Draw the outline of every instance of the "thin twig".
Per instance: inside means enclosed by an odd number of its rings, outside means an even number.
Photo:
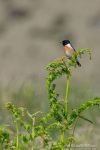
[[[76,127],[79,117],[80,116],[77,116],[76,121],[73,127],[72,137],[74,137],[74,135]],[[70,144],[69,150],[71,149],[71,147],[72,141]]]

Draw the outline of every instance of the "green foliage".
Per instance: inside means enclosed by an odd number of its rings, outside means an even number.
[[[10,140],[9,135],[10,135],[9,131],[5,128],[1,126],[0,127],[0,142],[2,146],[2,148],[7,148],[9,144]]]
[[[71,68],[74,67],[76,68],[77,66],[76,58],[77,56],[81,57],[83,54],[88,53],[91,59],[91,54],[89,50],[87,49],[81,49],[74,54],[70,60],[68,60],[65,56],[60,59],[54,61],[47,66],[48,75],[47,80],[48,95],[50,107],[49,113],[44,116],[41,112],[37,112],[33,114],[30,114],[25,108],[21,107],[17,107],[11,103],[8,103],[6,106],[12,117],[14,125],[15,125],[16,133],[11,133],[5,128],[0,128],[0,140],[1,148],[4,149],[27,149],[38,150],[43,148],[49,150],[63,150],[66,148],[69,150],[71,150],[71,145],[74,141],[75,143],[75,138],[74,134],[78,119],[82,119],[89,122],[89,123],[93,123],[92,121],[88,119],[83,116],[83,112],[95,106],[97,106],[98,107],[100,102],[100,98],[93,98],[93,99],[86,102],[79,107],[79,108],[68,111],[68,92],[70,80],[71,74],[72,76]],[[65,98],[61,101],[59,99],[59,95],[56,91],[56,87],[55,80],[65,75],[67,81]],[[37,119],[38,115],[42,115],[41,120]],[[26,117],[29,117],[30,121],[26,121]],[[69,132],[71,131],[72,133]]]

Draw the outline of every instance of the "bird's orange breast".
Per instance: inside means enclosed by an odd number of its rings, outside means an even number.
[[[67,52],[65,51],[72,52],[73,50],[73,48],[72,47],[64,46],[64,51]]]

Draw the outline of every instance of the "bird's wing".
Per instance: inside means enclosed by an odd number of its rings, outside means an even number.
[[[72,45],[71,43],[71,46],[76,53],[76,50]],[[76,57],[76,58],[78,62],[79,56]]]
[[[76,51],[72,44],[71,43],[71,47],[72,47],[74,51]]]

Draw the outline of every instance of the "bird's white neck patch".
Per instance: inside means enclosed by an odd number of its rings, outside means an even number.
[[[69,47],[70,48],[71,48],[71,44],[66,44],[65,46]]]

